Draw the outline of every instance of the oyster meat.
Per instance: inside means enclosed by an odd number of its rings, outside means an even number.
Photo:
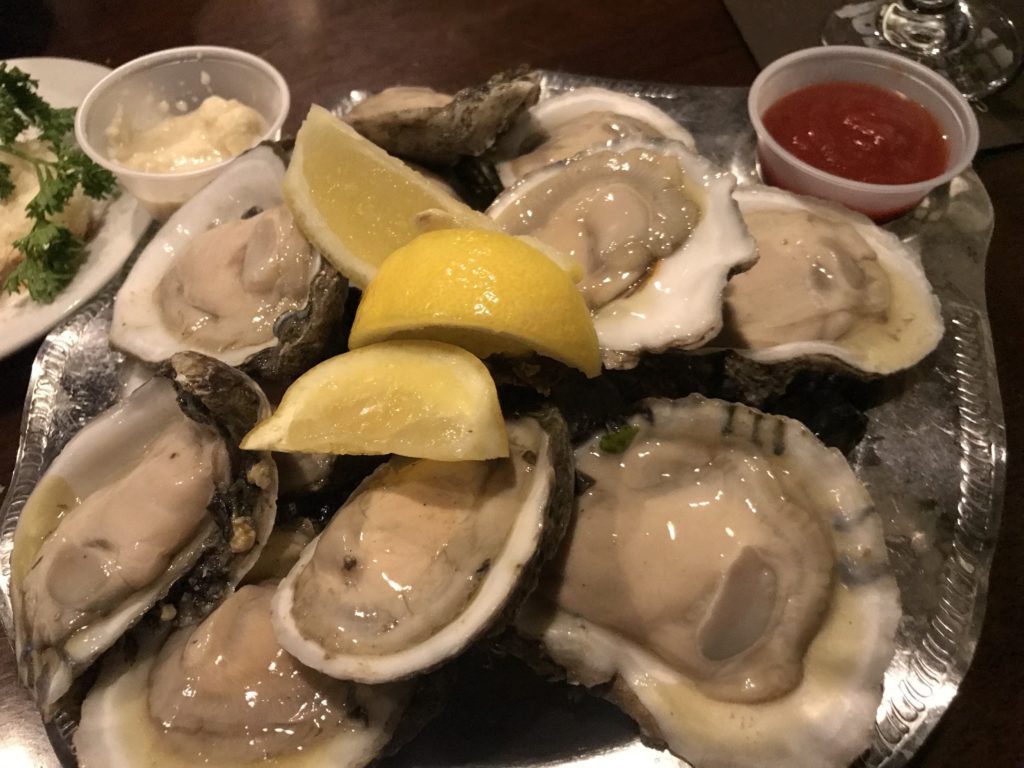
[[[304,239],[284,203],[281,190],[285,165],[271,147],[260,147],[247,154],[174,214],[140,256],[116,297],[110,335],[111,344],[147,362],[160,362],[178,351],[195,350],[269,378],[294,377],[324,356],[342,313],[347,283]]]
[[[571,505],[573,478],[566,425],[553,409],[535,418],[527,417],[509,423],[510,458],[488,461],[442,462],[396,458],[379,468],[361,485],[320,536],[306,550],[280,587],[274,601],[274,622],[281,645],[306,664],[331,676],[363,682],[382,682],[406,678],[443,664],[501,621],[534,586],[539,565],[551,555],[565,529]]]
[[[143,639],[141,650],[134,658],[122,648],[105,661],[98,683],[86,697],[74,743],[80,768],[134,768],[139,765],[188,768],[197,764],[225,768],[242,765],[307,766],[317,765],[358,768],[374,760],[391,740],[416,685],[410,682],[370,687],[336,680],[303,667],[277,644],[270,622],[270,602],[277,584],[266,582],[240,588],[200,624]]]
[[[751,766],[846,766],[868,745],[881,692],[882,676],[892,657],[900,608],[897,587],[889,572],[881,525],[868,495],[838,451],[825,448],[799,423],[733,404],[692,396],[680,401],[648,400],[620,434],[592,439],[576,451],[578,470],[594,480],[584,495],[561,552],[518,617],[515,626],[576,682],[598,687],[637,720],[647,734],[699,768]]]
[[[722,334],[708,346],[728,348],[760,364],[812,358],[836,361],[846,368],[866,374],[889,374],[913,366],[936,347],[944,332],[940,306],[916,253],[899,239],[861,215],[837,205],[766,187],[739,188],[734,195],[760,253],[756,266],[730,280],[725,292],[725,321]]]
[[[504,192],[487,212],[509,234],[534,237],[578,263],[584,275],[579,285],[591,309],[605,368],[632,368],[643,354],[699,347],[720,332],[722,293],[730,274],[750,267],[756,257],[753,241],[747,233],[731,195],[736,180],[678,142],[629,139],[605,149],[592,150],[533,172]]]
[[[496,170],[502,183],[508,187],[527,174],[553,162],[564,160],[586,149],[609,146],[623,139],[668,139],[682,143],[691,150],[697,148],[692,135],[671,117],[644,99],[596,87],[582,87],[541,101],[520,116],[508,131],[501,136],[494,150]]]
[[[176,599],[178,611],[185,617],[207,613],[253,564],[272,527],[276,506],[276,470],[268,453],[243,453],[234,447],[242,435],[270,411],[263,394],[245,375],[208,358],[186,353],[175,356],[163,372],[84,427],[57,457],[27,501],[16,530],[11,561],[11,584],[17,658],[22,681],[33,690],[46,718],[77,676],[187,574],[189,585]]]

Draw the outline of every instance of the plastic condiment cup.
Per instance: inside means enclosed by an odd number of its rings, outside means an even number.
[[[76,114],[75,131],[77,142],[93,160],[114,173],[123,187],[138,198],[156,218],[163,219],[221,173],[232,160],[185,172],[149,172],[126,167],[110,158],[106,131],[120,110],[123,120],[135,130],[146,129],[166,117],[195,109],[206,97],[214,95],[227,99],[235,99],[259,112],[268,126],[260,141],[278,138],[290,105],[290,93],[285,80],[275,68],[259,57],[236,49],[212,46],[188,46],[161,51],[140,57],[116,69],[95,85],[85,98]]]
[[[970,165],[978,146],[979,132],[976,118],[970,105],[951,83],[925,66],[893,53],[854,46],[825,46],[798,51],[778,59],[763,70],[754,81],[748,96],[749,116],[756,132],[761,175],[765,182],[798,193],[835,201],[878,220],[891,219],[913,208],[933,189],[951,180]],[[767,132],[762,121],[763,114],[781,98],[798,89],[823,82],[857,82],[888,89],[902,94],[923,106],[936,120],[947,141],[949,156],[946,171],[939,176],[909,184],[877,184],[850,180],[817,168],[796,157]]]

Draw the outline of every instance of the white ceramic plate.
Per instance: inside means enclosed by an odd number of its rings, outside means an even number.
[[[136,199],[124,192],[110,204],[87,245],[87,257],[71,284],[49,304],[36,304],[27,295],[0,293],[0,327],[4,328],[0,340],[0,359],[39,338],[94,295],[118,272],[152,220]],[[39,81],[39,93],[55,108],[77,107],[95,84],[111,70],[100,65],[71,59],[53,58],[24,58],[6,60]]]

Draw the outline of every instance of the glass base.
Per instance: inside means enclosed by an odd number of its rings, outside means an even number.
[[[973,1],[949,3],[945,10],[928,10],[909,1],[876,0],[840,6],[829,15],[822,33],[822,43],[827,44],[858,45],[886,49],[908,56],[943,74],[969,99],[981,99],[1007,85],[1019,71],[1024,55],[1021,39],[1009,18],[999,9],[986,3]]]

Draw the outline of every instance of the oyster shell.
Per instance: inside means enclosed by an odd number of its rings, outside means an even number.
[[[160,374],[84,427],[53,462],[26,503],[16,531],[11,562],[11,590],[19,673],[48,719],[76,677],[187,574],[187,583],[175,598],[176,609],[184,620],[207,613],[232,588],[256,559],[273,526],[278,475],[269,454],[239,451],[236,447],[241,436],[270,411],[263,394],[248,377],[209,358],[185,352],[173,357]]]
[[[430,165],[451,165],[464,156],[476,157],[492,146],[496,137],[506,129],[521,111],[536,102],[540,89],[535,73],[507,72],[494,75],[484,85],[463,89],[451,97],[423,88],[400,87],[390,88],[355,105],[344,119],[358,132],[391,154]]]
[[[867,493],[838,451],[825,448],[799,423],[736,405],[692,396],[680,401],[648,400],[624,432],[591,440],[576,451],[578,470],[592,478],[561,552],[516,620],[517,630],[542,644],[543,652],[576,682],[598,687],[634,718],[648,735],[700,768],[747,766],[846,766],[868,745],[900,614],[898,591],[888,568],[881,524]]]
[[[585,273],[579,285],[590,306],[606,368],[633,368],[642,354],[700,347],[720,331],[722,294],[730,274],[749,267],[756,258],[753,241],[747,233],[731,195],[736,180],[678,142],[629,139],[608,148],[589,151],[531,173],[502,194],[487,212],[509,234],[532,236],[571,257]]]
[[[116,296],[110,333],[110,344],[150,363],[162,362],[178,351],[197,351],[266,378],[289,378],[300,373],[324,356],[340,321],[348,283],[304,240],[284,204],[281,187],[286,166],[271,147],[260,147],[246,154],[172,216],[142,253]]]
[[[527,174],[548,164],[566,159],[586,149],[611,145],[622,139],[667,139],[680,142],[695,152],[696,146],[693,135],[667,114],[646,100],[598,87],[581,87],[560,95],[544,99],[520,116],[508,131],[501,136],[494,150],[495,168],[503,185],[508,187]]]
[[[306,550],[281,585],[274,601],[274,623],[281,645],[306,664],[331,676],[362,682],[381,682],[402,679],[434,668],[461,652],[474,640],[500,623],[534,586],[539,565],[550,556],[564,532],[572,500],[573,475],[566,426],[555,410],[509,422],[510,458],[483,462],[439,462],[396,458],[380,468],[361,485],[320,536]]]
[[[268,582],[242,587],[200,624],[181,629],[167,637],[165,633],[145,637],[137,655],[121,649],[104,662],[100,678],[83,703],[81,722],[73,741],[81,768],[125,768],[143,765],[188,768],[197,764],[225,768],[241,765],[328,765],[343,768],[360,768],[378,757],[392,739],[416,686],[413,682],[370,687],[336,680],[305,668],[278,646],[270,622],[270,601],[277,584]]]
[[[863,216],[838,205],[768,187],[744,187],[733,194],[759,248],[760,258],[754,267],[730,281],[725,292],[725,322],[722,335],[708,346],[728,349],[761,364],[804,359],[831,360],[845,368],[868,374],[888,374],[914,366],[937,346],[944,331],[940,305],[926,277],[918,255],[902,241]]]

